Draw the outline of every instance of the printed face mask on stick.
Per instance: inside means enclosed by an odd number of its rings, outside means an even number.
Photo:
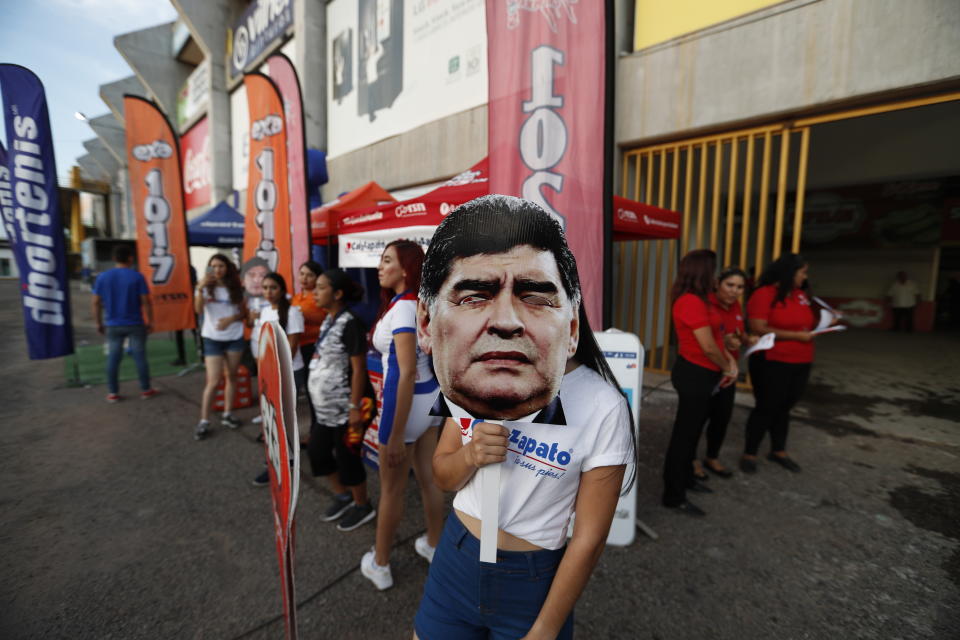
[[[534,203],[512,197],[495,195],[479,198],[459,207],[438,227],[426,255],[421,285],[418,333],[421,348],[431,354],[442,394],[434,413],[457,418],[479,418],[489,422],[562,422],[563,413],[557,396],[568,359],[574,355],[578,344],[580,291],[575,262],[558,223]],[[487,511],[488,502],[497,507],[499,465],[488,465],[480,469],[482,488],[482,534],[492,529],[492,550],[481,536],[481,560],[495,562],[497,516]]]

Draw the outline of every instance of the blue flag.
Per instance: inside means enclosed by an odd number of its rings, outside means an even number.
[[[44,89],[36,75],[26,68],[11,64],[0,64],[0,90],[3,100],[7,145],[7,163],[13,200],[13,225],[15,237],[11,242],[20,270],[21,293],[29,355],[30,359],[46,359],[72,354],[74,349],[67,276],[64,231],[61,217],[52,137]]]
[[[6,150],[2,144],[0,144],[0,215],[5,232],[6,237],[12,248],[16,241],[16,236],[14,222],[14,215],[13,196],[10,172],[7,161],[7,155]]]

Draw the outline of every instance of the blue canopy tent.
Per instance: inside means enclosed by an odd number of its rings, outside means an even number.
[[[206,212],[188,223],[188,241],[191,246],[241,247],[243,243],[244,225],[244,217],[224,200]]]

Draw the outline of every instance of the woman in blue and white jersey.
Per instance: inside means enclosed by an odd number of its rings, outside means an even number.
[[[393,582],[389,564],[390,552],[403,511],[406,482],[412,465],[421,489],[424,507],[427,533],[415,541],[416,552],[430,562],[442,531],[443,497],[433,480],[431,461],[437,444],[440,419],[428,415],[440,389],[427,357],[417,345],[416,322],[417,292],[419,288],[424,252],[415,242],[400,240],[388,244],[381,257],[378,274],[381,291],[381,314],[372,332],[371,345],[382,354],[383,384],[379,423],[379,469],[381,486],[375,546],[362,557],[361,572],[381,590],[391,587]]]

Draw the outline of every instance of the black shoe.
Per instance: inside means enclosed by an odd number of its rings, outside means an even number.
[[[353,530],[370,521],[376,516],[376,512],[370,503],[364,505],[352,504],[338,524],[337,529],[344,532]]]
[[[755,474],[757,471],[757,465],[755,459],[749,459],[741,458],[739,465],[740,470],[745,473],[750,474]]]
[[[261,487],[264,486],[269,486],[269,473],[267,469],[264,469],[262,473],[261,473],[255,478],[251,482],[253,486]]]
[[[701,464],[703,464],[703,468],[712,473],[720,477],[727,479],[732,478],[733,474],[730,470],[726,469],[719,470],[712,467],[705,461]]]
[[[692,492],[699,493],[708,494],[713,493],[713,490],[701,483],[695,480],[687,486],[687,490]]]
[[[772,453],[767,456],[767,459],[780,465],[791,472],[797,473],[801,471],[801,467],[797,463],[787,456],[778,456]]]
[[[321,517],[321,520],[325,522],[331,522],[339,519],[352,506],[353,502],[349,493],[344,496],[339,496],[335,495],[330,505]]]
[[[701,517],[705,516],[706,514],[703,510],[688,501],[685,501],[677,505],[664,505],[668,508],[687,515]]]

